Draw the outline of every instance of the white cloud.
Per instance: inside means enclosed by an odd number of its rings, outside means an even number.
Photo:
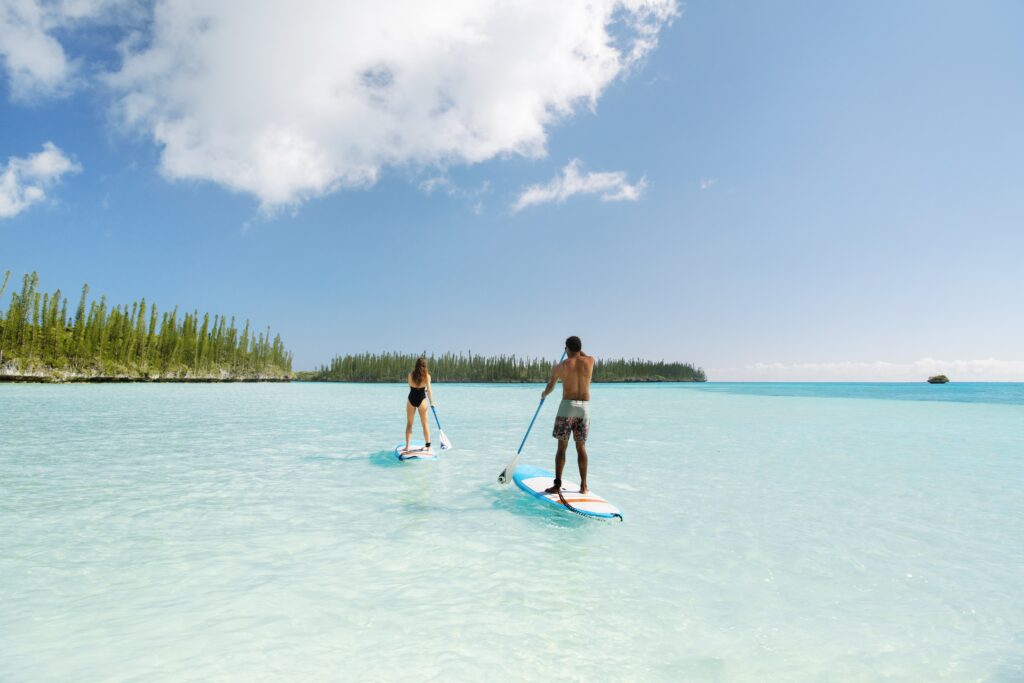
[[[307,1],[301,11],[286,3],[201,3],[184,0],[164,0],[155,6],[151,33],[125,49],[124,67],[107,79],[118,95],[118,111],[125,123],[150,135],[162,148],[161,169],[168,178],[209,180],[256,196],[267,211],[347,187],[373,185],[383,168],[406,165],[418,168],[480,162],[501,155],[544,156],[549,127],[583,107],[592,107],[609,84],[630,72],[656,45],[659,32],[678,12],[676,0],[608,0],[552,2],[548,0],[451,0],[443,4],[395,0],[344,4],[331,0]],[[643,187],[622,182],[607,198],[632,199]]]
[[[137,21],[144,13],[142,4],[135,0],[53,0],[46,2],[39,0],[0,0],[0,59],[7,74],[11,97],[18,101],[65,94],[72,86],[80,64],[68,55],[55,33],[62,30],[67,31],[80,26],[117,20],[124,25],[129,17]]]
[[[491,192],[491,183],[485,180],[475,187],[467,187],[461,186],[452,181],[448,176],[441,175],[428,178],[422,181],[419,186],[421,190],[428,194],[432,194],[436,191],[443,191],[447,196],[468,202],[470,210],[476,215],[482,215],[484,208],[483,197]]]
[[[11,218],[34,204],[41,202],[46,198],[46,190],[56,183],[64,174],[80,172],[81,167],[69,158],[51,142],[45,142],[42,151],[24,158],[10,157],[6,165],[0,166],[0,218]]]
[[[961,360],[948,361],[929,358],[925,358],[913,362],[899,363],[881,361],[865,362],[783,363],[753,363],[741,367],[708,369],[708,377],[716,381],[923,381],[931,375],[944,374],[954,381],[1024,381],[1024,361],[1010,361],[993,359]]]
[[[700,180],[699,185],[699,190],[703,191],[707,190],[713,187],[717,182],[717,178],[705,178]]]
[[[26,99],[37,93],[52,94],[65,83],[70,71],[70,66],[60,43],[49,32],[51,21],[40,4],[31,0],[0,0],[0,52],[8,77],[12,96],[16,99]]]
[[[603,201],[634,201],[640,198],[646,187],[646,180],[642,178],[634,184],[629,183],[625,172],[597,172],[581,173],[582,165],[580,159],[573,159],[563,168],[562,172],[545,185],[532,185],[525,188],[512,206],[513,212],[517,212],[527,207],[544,203],[553,202],[561,203],[570,197],[579,194],[599,194]]]

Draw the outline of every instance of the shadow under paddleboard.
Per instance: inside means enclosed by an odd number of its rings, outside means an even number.
[[[369,456],[369,461],[371,465],[383,468],[398,468],[403,467],[404,463],[396,459],[392,450],[383,450],[374,453]]]

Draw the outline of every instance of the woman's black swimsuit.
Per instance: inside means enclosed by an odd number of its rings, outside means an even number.
[[[411,387],[408,397],[408,401],[413,407],[418,408],[426,397],[426,388],[424,387],[419,388]]]

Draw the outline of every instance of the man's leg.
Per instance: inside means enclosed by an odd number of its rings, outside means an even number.
[[[576,440],[575,444],[578,457],[578,466],[581,480],[580,487],[580,493],[587,493],[588,489],[587,484],[587,474],[588,458],[585,443],[584,441]]]
[[[557,493],[559,489],[566,459],[566,453],[568,442],[567,438],[564,440],[559,439],[556,454],[556,468],[555,477],[556,483],[551,487],[545,490],[545,493]]]

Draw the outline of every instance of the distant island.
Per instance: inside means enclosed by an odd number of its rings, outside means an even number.
[[[285,349],[279,335],[252,331],[248,320],[240,331],[233,317],[188,312],[179,317],[178,307],[161,313],[155,305],[142,300],[110,308],[105,296],[89,301],[89,286],[84,284],[75,314],[69,315],[68,300],[59,289],[52,293],[40,292],[38,274],[25,274],[20,291],[13,291],[6,312],[0,307],[0,382],[224,382],[279,381],[404,382],[419,354],[377,353],[338,356],[314,371],[292,372],[292,354]],[[553,359],[447,353],[428,357],[433,380],[441,382],[518,383],[547,381]],[[627,359],[597,359],[594,382],[705,382],[705,371],[688,363]],[[6,291],[10,276],[9,270],[0,281],[0,297]]]
[[[931,384],[944,384],[950,381],[948,377],[944,375],[936,375],[928,378],[927,382]]]
[[[539,358],[527,358],[514,356],[485,356],[446,353],[428,356],[428,364],[434,382],[507,383],[544,382],[550,377],[551,368],[555,361]],[[372,382],[405,382],[419,354],[387,353],[365,353],[353,355],[336,356],[329,364],[315,370],[296,373],[295,379],[301,381]],[[703,370],[687,363],[626,359],[599,359],[594,370],[594,382],[703,382],[707,379]]]
[[[160,314],[156,306],[143,300],[110,308],[105,297],[90,302],[86,283],[73,318],[68,313],[68,301],[58,288],[53,294],[38,292],[39,276],[25,274],[20,292],[13,292],[6,313],[0,307],[0,381],[69,382],[192,382],[281,381],[291,378],[292,354],[285,349],[279,335],[271,339],[269,327],[264,334],[251,330],[248,320],[240,332],[233,317],[192,312],[179,318],[178,308]],[[5,291],[10,275],[9,270],[0,282],[0,297]]]

